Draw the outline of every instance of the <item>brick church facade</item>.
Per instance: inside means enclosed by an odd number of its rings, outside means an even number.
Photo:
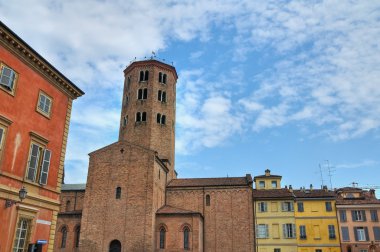
[[[62,185],[61,210],[58,216],[55,251],[79,251],[83,252],[106,251],[254,251],[254,223],[252,193],[253,178],[248,174],[242,177],[178,179],[174,168],[176,87],[177,75],[174,67],[154,59],[132,62],[124,71],[125,79],[118,141],[110,145],[90,153],[89,169],[86,185]]]

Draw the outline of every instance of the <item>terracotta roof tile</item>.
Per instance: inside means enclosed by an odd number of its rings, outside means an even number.
[[[335,198],[336,196],[335,192],[333,191],[327,191],[323,189],[314,189],[312,190],[295,190],[293,191],[296,197],[299,198]]]
[[[209,187],[216,186],[248,186],[252,183],[252,179],[250,175],[249,174],[245,177],[233,177],[211,178],[197,178],[179,179],[175,179],[171,180],[167,186],[167,188],[184,187],[204,187],[211,186]]]
[[[292,198],[294,197],[292,192],[288,191],[290,190],[288,189],[282,188],[284,189],[270,189],[266,190],[262,189],[254,189],[253,192],[253,197],[256,198]]]

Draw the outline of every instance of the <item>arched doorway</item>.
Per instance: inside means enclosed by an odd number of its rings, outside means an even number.
[[[347,252],[352,252],[352,250],[351,246],[347,246]]]
[[[119,240],[114,240],[112,241],[111,242],[109,248],[109,252],[121,252],[121,244]]]

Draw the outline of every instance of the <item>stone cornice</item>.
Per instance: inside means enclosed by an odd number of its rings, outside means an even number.
[[[4,24],[0,20],[0,44],[19,57],[31,67],[38,72],[66,94],[73,99],[81,96],[85,93],[80,89],[46,60],[24,41],[19,37]]]
[[[148,67],[154,65],[163,69],[165,69],[172,72],[174,74],[176,81],[178,78],[178,76],[175,67],[163,62],[157,60],[153,58],[154,59],[149,59],[140,61],[136,61],[132,62],[129,66],[128,65],[124,71],[125,76],[128,72],[129,72],[135,67]]]

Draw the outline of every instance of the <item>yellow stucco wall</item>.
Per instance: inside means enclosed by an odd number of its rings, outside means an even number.
[[[297,234],[298,252],[314,252],[318,249],[320,249],[324,252],[340,252],[340,245],[339,232],[336,214],[335,203],[334,199],[298,199],[295,205],[295,218],[297,229]],[[306,239],[300,239],[300,226],[304,224],[306,231]],[[335,232],[335,238],[329,238],[329,231],[328,226],[333,224]],[[297,202],[303,202],[304,210],[303,212],[298,212]],[[332,210],[330,211],[326,211],[326,202],[331,202]]]
[[[281,252],[292,252],[297,251],[297,242],[296,238],[284,238],[282,224],[295,224],[294,211],[282,211],[281,203],[285,201],[293,203],[293,199],[285,200],[259,200],[255,201],[256,227],[261,224],[264,224],[268,225],[268,238],[256,238],[257,252],[273,252],[275,248],[281,249]],[[259,202],[267,202],[267,212],[259,212]]]

